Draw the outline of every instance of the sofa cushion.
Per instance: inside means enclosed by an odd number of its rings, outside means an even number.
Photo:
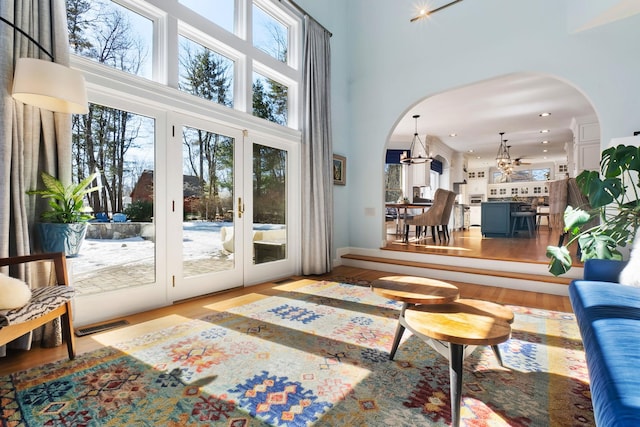
[[[633,247],[630,254],[630,258],[626,266],[620,274],[619,279],[619,283],[626,285],[640,287],[640,233],[634,239]]]
[[[581,333],[586,355],[596,425],[636,426],[640,425],[640,375],[637,370],[640,362],[640,289],[614,283],[577,280],[571,283],[569,290],[571,300]]]

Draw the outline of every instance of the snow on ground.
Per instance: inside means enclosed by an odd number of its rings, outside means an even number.
[[[85,239],[78,256],[69,260],[73,265],[73,274],[77,275],[117,265],[133,264],[153,260],[155,245],[154,241],[146,240],[141,237],[134,237],[125,239]],[[192,221],[183,223],[183,238],[182,247],[184,260],[190,260],[214,258],[229,260],[233,258],[233,254],[230,254],[223,249],[220,234],[221,226],[233,227],[233,222],[218,222]],[[255,224],[253,229],[272,229],[283,228],[283,225]]]

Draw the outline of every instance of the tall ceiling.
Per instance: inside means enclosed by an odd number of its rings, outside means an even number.
[[[509,146],[512,159],[522,158],[522,162],[533,163],[556,161],[561,162],[566,161],[565,143],[573,141],[572,120],[596,119],[596,114],[590,102],[575,88],[555,78],[535,74],[519,73],[482,82],[428,97],[407,111],[405,116],[399,121],[389,140],[388,148],[409,148],[415,131],[415,114],[421,115],[417,123],[417,131],[424,142],[426,135],[435,136],[452,149],[464,153],[470,167],[493,167],[500,140],[499,132],[503,132]],[[540,113],[551,113],[546,117],[541,117]],[[547,133],[540,132],[548,129]]]

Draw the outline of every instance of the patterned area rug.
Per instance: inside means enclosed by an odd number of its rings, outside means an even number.
[[[368,287],[325,281],[321,281],[196,320],[192,320],[65,361],[0,377],[0,425],[17,426],[354,426],[442,426],[450,424],[449,375],[447,361],[418,338],[406,333],[393,362],[388,358],[400,305],[375,295]],[[515,313],[512,339],[500,345],[505,366],[500,368],[490,348],[479,347],[464,361],[462,426],[569,426],[594,425],[584,355],[574,315],[512,306]]]

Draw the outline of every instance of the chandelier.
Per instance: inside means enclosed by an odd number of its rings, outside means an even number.
[[[401,154],[400,159],[400,163],[409,165],[414,164],[418,164],[432,161],[432,158],[430,154],[428,143],[425,147],[418,134],[417,129],[417,120],[421,115],[414,115],[413,117],[415,120],[415,131],[412,142],[410,147],[409,152],[405,151]]]
[[[509,148],[507,144],[507,140],[503,139],[504,132],[500,132],[500,143],[497,154],[496,158],[497,168],[504,174],[510,175],[513,171],[513,165],[512,161],[510,157]]]

